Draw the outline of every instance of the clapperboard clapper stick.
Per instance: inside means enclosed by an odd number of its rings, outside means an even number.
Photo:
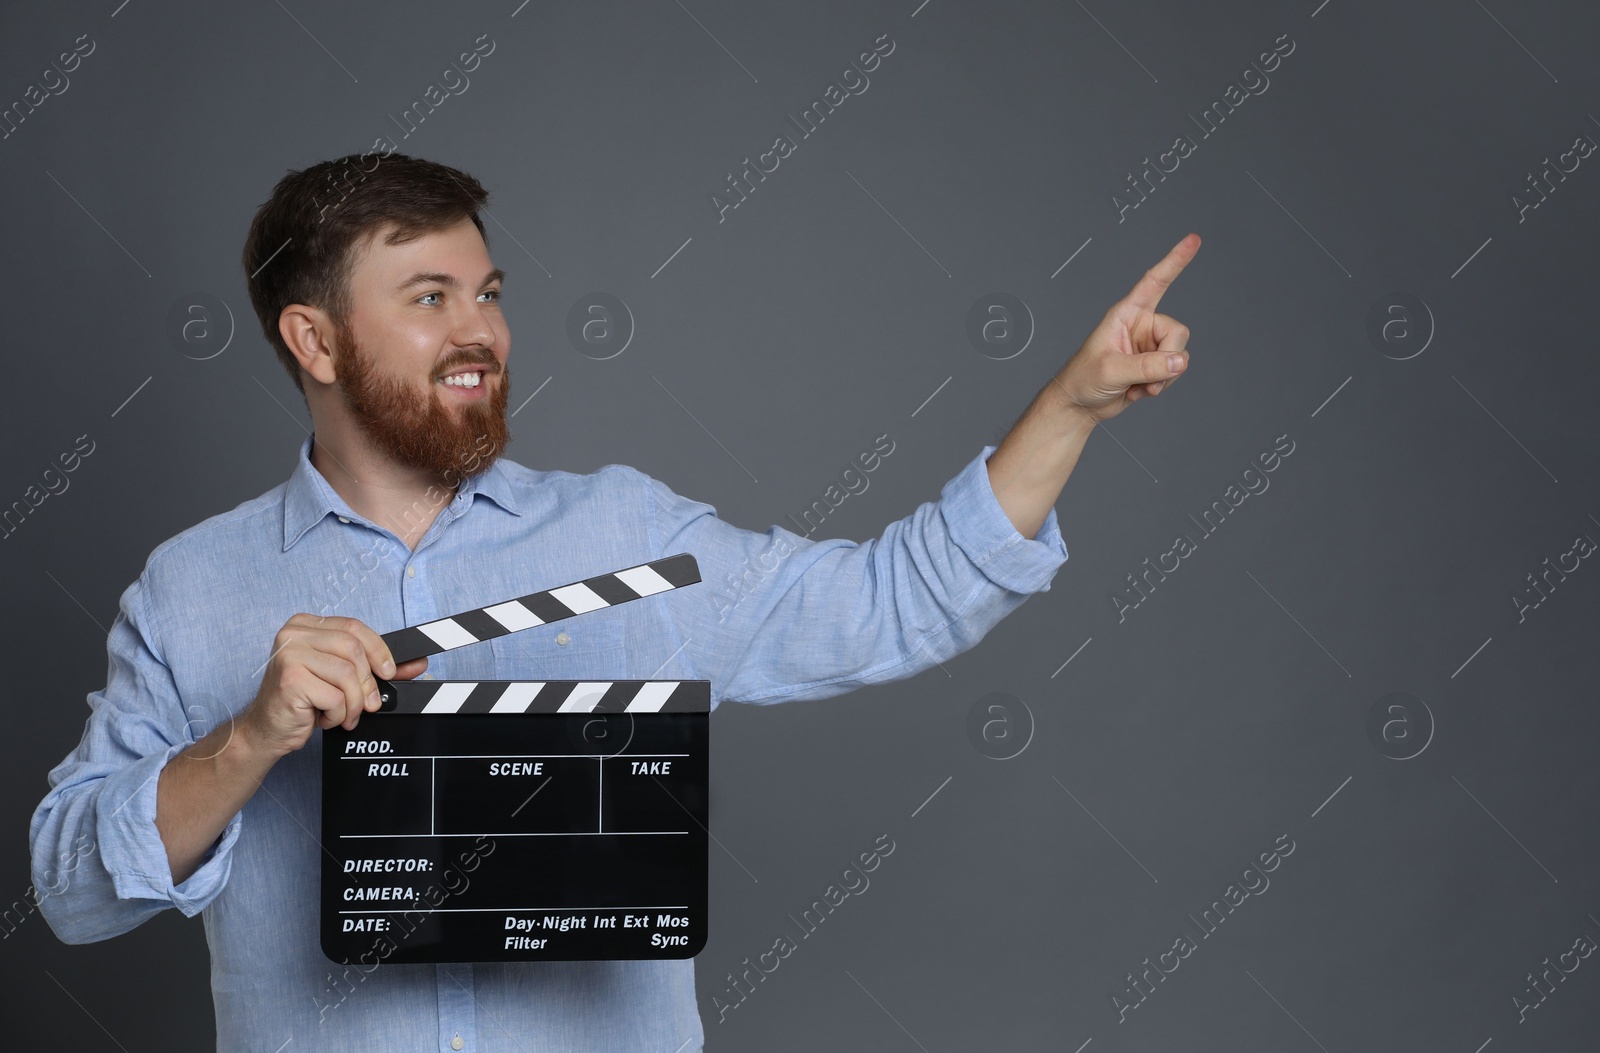
[[[354,731],[323,731],[321,943],[324,955],[341,964],[689,958],[705,945],[707,929],[709,682],[702,680],[379,681],[382,709],[364,716]],[[684,553],[382,635],[397,664],[699,583],[696,559]]]

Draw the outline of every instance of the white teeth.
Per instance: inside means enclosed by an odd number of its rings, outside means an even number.
[[[448,385],[474,388],[479,385],[481,374],[474,372],[452,375],[444,378],[443,382]]]

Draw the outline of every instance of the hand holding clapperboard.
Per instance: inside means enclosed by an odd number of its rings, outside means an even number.
[[[327,728],[323,739],[321,946],[335,962],[378,960],[399,963],[690,958],[706,943],[709,681],[652,680],[560,681],[379,681],[382,706],[351,730]],[[681,554],[382,635],[397,664],[700,582],[696,558]]]

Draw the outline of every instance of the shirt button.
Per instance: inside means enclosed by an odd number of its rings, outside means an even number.
[[[338,519],[341,523],[348,524],[352,521],[346,517],[338,516]]]
[[[453,1037],[450,1044],[453,1050],[461,1050],[464,1046],[464,1040],[458,1035]]]
[[[410,577],[414,578],[416,574],[416,568],[413,566],[408,566],[406,571],[407,577]]]
[[[557,644],[564,646],[570,642],[570,636],[564,631],[557,635],[556,640]]]

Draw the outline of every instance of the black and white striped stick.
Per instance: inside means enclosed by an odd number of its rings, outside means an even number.
[[[596,576],[556,588],[387,633],[382,636],[397,664],[612,606],[701,581],[697,562],[691,554],[682,553],[631,568]]]
[[[385,681],[377,679],[384,713],[436,714],[611,713],[709,712],[708,681]],[[687,552],[381,635],[398,664],[701,582],[697,561]]]
[[[482,714],[486,715],[622,713],[639,714],[709,712],[709,681],[624,680],[612,681],[407,681],[387,682],[387,691],[380,687],[385,706],[378,713],[427,715]]]

